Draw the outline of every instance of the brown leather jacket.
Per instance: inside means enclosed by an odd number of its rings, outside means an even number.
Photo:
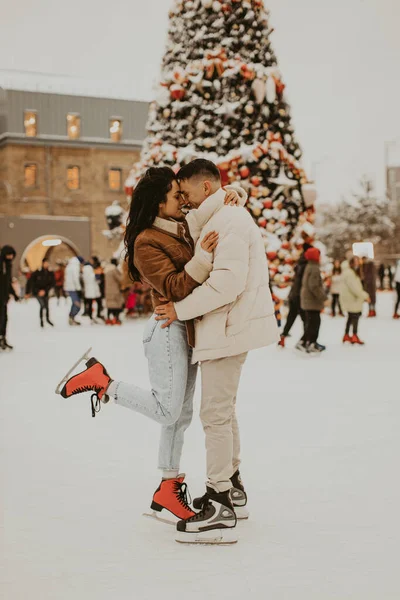
[[[153,227],[141,232],[135,241],[134,256],[135,267],[139,270],[143,281],[148,283],[152,289],[153,308],[160,304],[160,297],[162,296],[173,302],[177,302],[185,298],[200,284],[191,277],[183,267],[192,259],[194,252],[194,245],[186,223],[179,223],[157,218]],[[187,321],[186,325],[189,345],[194,347],[194,321]]]

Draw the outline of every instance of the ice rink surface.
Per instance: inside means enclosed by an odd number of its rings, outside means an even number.
[[[249,495],[250,521],[239,524],[240,542],[232,547],[183,547],[174,541],[174,528],[142,517],[160,480],[156,467],[159,426],[142,416],[110,403],[92,420],[88,394],[68,400],[54,394],[55,386],[71,365],[91,345],[95,356],[104,362],[112,378],[148,385],[147,367],[141,341],[144,322],[130,322],[121,327],[89,326],[68,328],[66,306],[51,304],[55,328],[39,329],[37,302],[10,304],[9,342],[16,346],[14,352],[0,355],[1,539],[1,597],[7,600],[94,600],[222,599],[319,600],[396,600],[400,599],[399,556],[399,487],[400,322],[391,320],[394,298],[386,292],[379,297],[378,319],[362,320],[359,334],[368,344],[364,347],[342,347],[344,319],[324,317],[320,340],[329,347],[325,355],[314,358],[303,357],[292,350],[301,327],[298,323],[284,351],[274,347],[251,353],[245,367],[237,403],[243,450],[242,476]],[[204,438],[198,418],[199,400],[197,391],[194,422],[187,433],[182,466],[192,496],[203,493],[205,476]]]

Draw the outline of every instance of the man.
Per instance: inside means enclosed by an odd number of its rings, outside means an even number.
[[[182,192],[190,206],[198,209],[194,214],[200,235],[199,244],[204,236],[213,231],[219,232],[219,243],[214,252],[214,264],[209,279],[182,301],[157,306],[158,320],[166,319],[165,328],[176,320],[185,321],[196,319],[193,361],[201,362],[202,382],[201,419],[206,438],[207,482],[206,495],[194,501],[194,507],[202,509],[195,516],[178,522],[178,541],[194,543],[207,541],[215,530],[219,531],[219,540],[226,543],[238,541],[235,533],[236,519],[231,494],[232,487],[241,498],[242,503],[246,504],[246,495],[239,476],[240,454],[240,440],[235,408],[240,376],[248,351],[275,343],[279,337],[269,285],[268,267],[261,233],[248,211],[242,207],[232,210],[220,204],[216,210],[212,199],[223,194],[219,170],[212,162],[198,158],[182,168],[178,175]]]
[[[84,259],[79,256],[70,259],[65,270],[64,289],[70,298],[71,300],[71,307],[69,315],[69,326],[79,326],[81,323],[76,320],[76,316],[79,314],[81,307],[82,292],[81,279],[81,269]]]
[[[28,281],[27,290],[27,295],[32,295],[37,298],[40,306],[40,325],[42,329],[44,326],[44,322],[43,318],[45,317],[48,324],[53,327],[54,326],[49,315],[49,292],[55,287],[55,277],[53,272],[49,270],[49,262],[45,257],[42,262],[42,268],[34,272]]]
[[[8,319],[7,307],[10,294],[14,296],[15,300],[18,301],[18,298],[11,284],[12,282],[12,263],[16,255],[15,249],[12,246],[4,245],[0,252],[0,350],[12,350],[13,348],[7,341],[6,334]]]

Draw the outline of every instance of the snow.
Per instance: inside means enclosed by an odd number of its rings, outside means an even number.
[[[4,529],[2,552],[2,596],[8,600],[38,599],[43,600],[152,600],[156,598],[270,598],[274,600],[398,600],[399,484],[394,458],[399,456],[398,413],[398,383],[400,322],[391,319],[394,298],[389,292],[379,295],[378,319],[361,321],[360,335],[368,344],[364,347],[342,347],[343,319],[324,317],[320,340],[329,346],[325,355],[315,358],[301,357],[293,349],[300,327],[298,323],[285,351],[274,347],[252,353],[245,367],[238,402],[243,448],[242,474],[249,495],[250,521],[239,524],[240,542],[232,547],[186,547],[174,542],[174,529],[142,517],[158,484],[157,459],[158,426],[141,416],[110,403],[92,420],[88,395],[66,400],[54,394],[55,386],[70,366],[91,345],[95,356],[104,361],[112,377],[147,385],[147,371],[141,345],[142,322],[131,322],[121,327],[86,326],[68,329],[65,306],[51,306],[56,328],[39,330],[37,302],[10,305],[9,341],[16,345],[13,353],[1,354],[1,491]],[[197,416],[199,399],[197,395],[196,416],[187,435],[183,463],[192,496],[203,493],[205,475],[203,434]]]

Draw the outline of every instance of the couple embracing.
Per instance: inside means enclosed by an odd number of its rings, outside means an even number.
[[[65,397],[91,390],[96,401],[93,412],[112,398],[116,404],[147,416],[162,425],[159,449],[159,467],[162,472],[162,480],[153,497],[151,507],[156,516],[166,509],[177,518],[177,541],[191,543],[231,543],[236,541],[236,518],[247,518],[247,496],[239,475],[240,443],[236,411],[236,398],[242,369],[249,351],[275,343],[279,338],[271,295],[264,245],[259,229],[248,212],[243,207],[247,198],[243,189],[222,189],[219,170],[211,161],[197,159],[181,168],[177,175],[168,167],[150,168],[138,183],[133,193],[125,240],[128,267],[133,280],[146,282],[151,286],[155,311],[146,325],[143,340],[145,354],[148,360],[151,390],[145,390],[133,384],[111,379],[104,365],[94,358],[87,360],[85,371],[68,379],[60,393]],[[194,395],[198,366],[201,371],[201,404],[200,415],[206,442],[207,485],[204,496],[193,500],[193,508],[188,504],[187,487],[179,470],[185,432],[192,420]]]

